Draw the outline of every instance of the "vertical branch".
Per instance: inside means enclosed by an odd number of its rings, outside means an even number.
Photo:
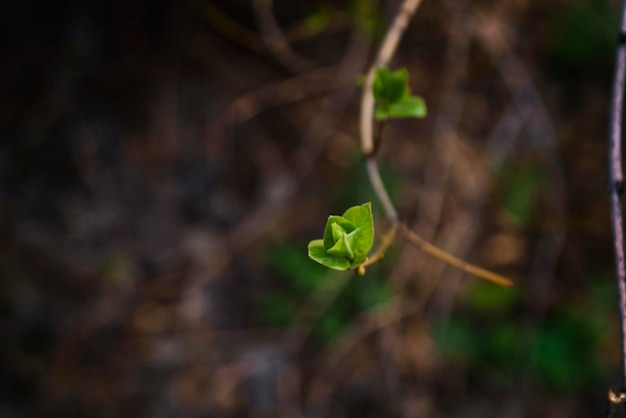
[[[397,212],[387,192],[379,172],[376,156],[368,156],[366,162],[367,170],[370,180],[370,182],[379,200],[383,207],[387,217],[393,224],[397,224],[399,219]]]
[[[385,36],[372,65],[368,71],[363,89],[361,104],[360,122],[361,146],[363,152],[367,159],[367,171],[376,194],[383,206],[387,217],[394,224],[398,224],[397,212],[381,180],[377,160],[377,152],[381,144],[382,138],[378,137],[376,143],[373,135],[374,113],[374,106],[375,102],[372,90],[377,68],[388,64],[396,50],[400,40],[410,21],[422,0],[404,0]],[[379,135],[383,134],[381,128]]]
[[[609,170],[611,202],[611,220],[614,242],[617,286],[618,290],[621,337],[622,369],[622,392],[626,385],[626,273],[624,249],[624,237],[622,211],[620,197],[624,190],[624,184],[622,166],[622,153],[621,146],[624,84],[626,69],[626,0],[622,4],[622,12],[619,36],[619,41],[616,60],[611,103],[609,150]]]
[[[388,65],[411,18],[420,4],[422,0],[404,0],[391,25],[385,35],[373,64],[368,71],[363,89],[363,93],[361,104],[360,124],[362,152],[366,155],[372,154],[374,148],[373,132],[374,110],[374,100],[372,88],[376,73],[377,68]]]

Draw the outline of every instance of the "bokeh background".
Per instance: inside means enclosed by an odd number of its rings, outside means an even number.
[[[391,121],[380,156],[383,175],[401,216],[415,231],[452,254],[516,279],[510,290],[480,281],[429,257],[399,240],[383,262],[369,269],[365,277],[325,269],[306,258],[306,244],[321,235],[327,216],[373,200],[378,237],[389,227],[367,180],[358,143],[359,83],[400,0],[329,1],[317,0],[77,1],[12,1],[1,7],[2,55],[0,66],[0,417],[604,417],[608,388],[619,389],[619,341],[606,185],[608,108],[619,4],[612,0],[424,0],[399,47],[391,68],[407,67],[413,92],[425,98],[429,112],[427,119]]]

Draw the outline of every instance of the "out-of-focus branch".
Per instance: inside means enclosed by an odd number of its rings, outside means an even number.
[[[226,111],[213,125],[225,125],[242,124],[255,117],[263,111],[276,106],[298,102],[312,96],[325,93],[332,90],[347,86],[350,81],[341,79],[341,84],[336,81],[339,66],[333,65],[326,67],[319,67],[296,75],[288,79],[272,82],[244,94],[236,99],[227,107]]]
[[[308,69],[314,66],[313,62],[306,59],[295,53],[289,44],[274,15],[273,10],[273,0],[253,0],[253,4],[256,14],[258,23],[264,42],[275,58],[279,62],[291,71],[298,72]]]
[[[262,38],[258,33],[247,28],[231,18],[212,2],[214,0],[199,0],[194,2],[201,13],[206,19],[211,26],[211,28],[216,30],[228,38],[233,42],[253,52],[264,53],[268,52],[265,43]],[[345,13],[337,10],[332,12],[330,20],[327,25],[312,25],[306,20],[297,23],[286,31],[284,36],[287,42],[291,44],[307,40],[316,37],[322,33],[335,32],[342,30],[349,29],[351,25],[351,18]]]
[[[611,204],[611,221],[613,233],[618,294],[621,331],[622,377],[622,394],[626,385],[626,272],[624,246],[623,218],[620,198],[624,190],[624,185],[622,165],[622,151],[621,147],[622,135],[623,100],[626,71],[626,0],[622,6],[622,14],[620,26],[619,39],[615,67],[611,104],[609,147],[609,169]]]
[[[529,284],[534,307],[540,310],[545,308],[551,299],[550,294],[556,265],[565,240],[565,227],[562,214],[567,213],[567,200],[563,192],[565,188],[565,179],[563,167],[559,157],[556,131],[540,90],[522,61],[512,47],[506,25],[504,24],[507,20],[503,13],[492,13],[476,12],[472,26],[474,35],[491,57],[506,85],[512,93],[518,116],[527,128],[532,147],[541,154],[548,170],[549,185],[545,203],[553,215],[551,219],[545,221],[546,227],[539,238],[534,253]]]
[[[257,33],[242,26],[223,12],[211,1],[197,1],[196,5],[209,22],[212,28],[220,32],[236,43],[252,51],[260,51],[264,50],[264,44],[261,38]]]

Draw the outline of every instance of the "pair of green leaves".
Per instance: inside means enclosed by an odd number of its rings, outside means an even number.
[[[371,202],[358,206],[351,207],[341,216],[331,215],[328,219],[324,233],[323,239],[313,240],[308,244],[308,254],[311,259],[327,267],[337,270],[345,270],[356,267],[365,261],[374,241],[374,229]],[[426,105],[422,97],[412,96],[408,83],[408,73],[405,67],[393,72],[384,67],[377,69],[372,87],[372,92],[377,105],[375,115],[377,120],[382,121],[393,118],[424,118],[427,113]]]
[[[427,113],[425,101],[420,97],[412,95],[408,84],[408,73],[406,68],[402,68],[392,73],[388,68],[382,67],[377,70],[373,84],[372,91],[377,105],[375,113],[376,119],[380,121],[395,118],[424,118]]]
[[[329,216],[325,229],[323,239],[313,240],[308,244],[308,254],[311,259],[329,268],[337,270],[346,270],[356,267],[365,261],[374,241],[374,228],[371,201],[362,205],[349,208],[342,216],[333,215]]]

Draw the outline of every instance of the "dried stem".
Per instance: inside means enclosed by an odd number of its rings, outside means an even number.
[[[402,234],[407,240],[428,254],[438,259],[463,271],[494,283],[509,287],[513,285],[513,283],[510,279],[477,266],[473,265],[455,257],[430,243],[412,231],[406,226],[402,224]]]
[[[393,224],[392,226],[383,238],[380,246],[376,252],[372,256],[367,258],[366,261],[357,267],[357,273],[361,276],[365,274],[366,268],[370,266],[383,259],[386,252],[393,244],[398,228],[398,224]]]
[[[428,254],[464,271],[495,283],[506,286],[510,286],[514,283],[509,279],[463,261],[449,254],[425,240],[413,232],[405,225],[400,223],[397,211],[388,194],[380,175],[377,160],[378,151],[382,143],[383,124],[379,125],[376,138],[373,137],[374,109],[375,102],[372,91],[372,87],[376,72],[379,67],[387,65],[393,55],[410,20],[422,0],[405,0],[385,36],[376,58],[367,75],[361,103],[361,144],[363,153],[366,157],[367,171],[373,188],[384,209],[386,215],[392,224],[392,228],[385,237],[378,251],[369,259],[357,268],[358,274],[364,274],[366,267],[382,259],[386,250],[391,246],[396,233],[397,228],[401,228],[403,234],[407,240],[421,249]]]
[[[405,0],[398,11],[381,44],[373,64],[368,71],[363,89],[363,94],[361,102],[360,129],[362,150],[367,159],[367,169],[370,181],[385,211],[387,217],[395,226],[398,222],[397,212],[386,190],[381,178],[377,161],[377,153],[382,141],[382,122],[379,127],[375,145],[375,140],[373,136],[374,108],[375,102],[372,89],[377,69],[388,64],[396,50],[400,40],[412,17],[420,4],[422,0]]]
[[[624,184],[622,166],[622,152],[621,148],[622,130],[623,99],[626,68],[626,0],[622,6],[622,13],[613,85],[611,105],[609,148],[609,170],[611,202],[611,221],[613,233],[616,269],[616,276],[618,292],[621,336],[622,370],[622,388],[626,387],[626,273],[624,249],[624,237],[622,213],[620,197],[624,190]]]
[[[276,19],[273,12],[273,0],[253,0],[253,4],[257,17],[258,24],[264,41],[268,49],[276,59],[276,60],[287,68],[297,73],[312,68],[314,63],[302,57],[294,52],[289,44]]]
[[[380,175],[377,160],[375,156],[369,156],[366,162],[368,174],[373,188],[384,209],[386,216],[393,224],[397,224],[399,220],[397,212],[388,194]]]
[[[365,155],[370,155],[374,149],[373,131],[374,111],[374,100],[372,89],[377,69],[388,64],[396,50],[400,40],[411,18],[420,4],[422,0],[405,0],[402,4],[384,38],[374,62],[368,71],[363,90],[363,94],[361,102],[361,115],[360,120],[361,142],[362,150]]]

